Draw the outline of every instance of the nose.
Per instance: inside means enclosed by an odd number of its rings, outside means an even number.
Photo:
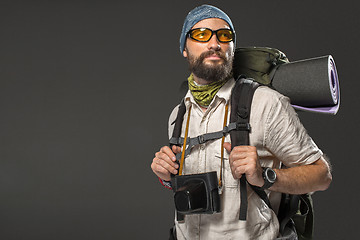
[[[209,49],[216,50],[220,50],[221,46],[220,47],[220,43],[217,38],[216,34],[213,34],[213,36],[211,38],[208,42],[208,49],[211,50]]]

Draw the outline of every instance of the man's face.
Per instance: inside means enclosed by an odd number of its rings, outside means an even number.
[[[224,79],[231,75],[232,70],[232,66],[234,50],[234,42],[224,43],[219,42],[215,34],[211,38],[208,42],[199,42],[187,37],[185,49],[183,53],[184,57],[188,59],[190,71],[197,77],[205,80],[208,82],[225,80]],[[224,20],[216,18],[210,18],[200,21],[194,25],[192,29],[197,28],[208,28],[213,30],[217,30],[222,28],[226,28],[231,29],[228,25]]]

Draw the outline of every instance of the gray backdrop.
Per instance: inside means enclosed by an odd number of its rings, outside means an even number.
[[[161,186],[149,167],[155,152],[163,145],[167,144],[167,118],[173,107],[181,98],[179,87],[189,74],[186,63],[179,52],[178,40],[183,21],[188,11],[204,1],[125,1],[50,1],[1,1],[0,6],[0,239],[10,240],[15,239],[167,239],[168,231],[172,224],[173,212],[172,193]],[[306,113],[299,114],[304,124],[315,141],[330,158],[333,165],[333,182],[329,190],[314,194],[316,221],[315,239],[349,239],[356,236],[359,194],[358,189],[359,163],[357,154],[359,129],[358,98],[359,43],[358,11],[350,1],[270,0],[245,0],[241,1],[206,1],[223,9],[232,19],[237,31],[237,46],[268,46],[282,49],[292,61],[331,54],[336,62],[340,80],[342,105],[337,116],[328,116]]]

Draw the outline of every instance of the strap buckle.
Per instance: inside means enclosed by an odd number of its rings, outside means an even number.
[[[229,127],[228,126],[224,126],[223,130],[222,131],[223,136],[227,136],[226,135],[229,131]]]
[[[170,145],[178,145],[179,143],[179,138],[172,137],[169,141]]]
[[[251,127],[250,123],[241,123],[237,122],[236,125],[236,130],[244,131],[248,131],[251,132]]]
[[[204,135],[200,135],[197,137],[199,144],[202,144],[206,142]]]

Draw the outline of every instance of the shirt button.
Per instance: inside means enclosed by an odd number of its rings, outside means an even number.
[[[205,149],[205,146],[204,145],[200,145],[200,149],[203,150]]]

